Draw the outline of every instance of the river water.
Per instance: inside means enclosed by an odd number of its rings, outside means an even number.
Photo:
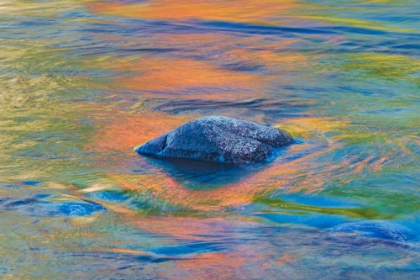
[[[417,279],[420,275],[420,4],[417,0],[281,0],[194,1],[88,0],[0,0],[0,279]],[[249,120],[285,129],[295,137],[296,143],[284,149],[269,163],[231,168],[219,167],[212,169],[189,163],[182,166],[138,156],[133,148],[192,119],[208,115],[221,115]]]

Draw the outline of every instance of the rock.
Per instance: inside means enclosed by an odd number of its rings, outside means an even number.
[[[158,137],[134,149],[137,153],[145,155],[151,155],[164,158],[181,158],[217,162],[239,164],[249,162],[259,162],[264,160],[272,154],[274,148],[278,148],[292,143],[293,139],[288,133],[280,130],[252,122],[220,116],[209,116],[193,120],[181,126],[176,129]]]

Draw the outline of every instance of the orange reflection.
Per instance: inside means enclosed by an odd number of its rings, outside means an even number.
[[[225,207],[245,205],[250,203],[258,197],[279,188],[285,188],[292,192],[302,191],[310,192],[320,190],[330,177],[344,167],[337,165],[324,166],[325,164],[312,162],[311,158],[315,157],[320,153],[325,153],[326,149],[322,149],[318,154],[312,154],[303,158],[281,164],[275,163],[261,171],[230,185],[218,189],[200,190],[192,190],[186,188],[162,170],[154,170],[152,174],[132,175],[108,174],[109,178],[124,189],[149,193],[158,200],[189,210],[203,212],[222,211]],[[132,148],[162,134],[167,132],[197,116],[174,116],[162,113],[146,112],[139,114],[124,114],[118,111],[118,118],[98,133],[98,139],[87,148],[100,152],[112,149],[127,153],[133,153]],[[320,119],[304,118],[306,119],[294,119],[284,123],[280,126],[300,136],[313,137],[314,131],[322,134],[346,125],[343,121],[331,121]],[[311,144],[303,144],[301,145],[293,145],[288,152],[294,153],[311,148]],[[308,173],[315,166],[319,166],[321,170],[316,172]],[[330,145],[327,150],[337,148]],[[91,186],[95,189],[99,186]]]
[[[132,152],[133,148],[138,145],[146,142],[160,135],[168,132],[180,125],[196,117],[195,115],[183,116],[178,116],[162,113],[158,113],[150,111],[146,111],[140,114],[124,114],[119,111],[115,111],[115,113],[108,113],[106,122],[111,123],[98,131],[98,137],[94,143],[92,143],[86,147],[87,149],[100,152],[108,150],[117,150],[123,152]]]
[[[285,11],[297,8],[296,0],[262,0],[257,2],[252,0],[226,1],[218,0],[220,1],[209,0],[193,1],[183,0],[179,1],[163,0],[154,0],[143,3],[134,4],[116,3],[101,3],[99,2],[88,5],[93,12],[109,15],[114,15],[155,20],[186,20],[191,19],[214,20],[246,21],[249,22],[263,22],[268,23],[267,17],[275,17],[285,13]]]
[[[182,278],[184,279],[201,279],[205,280],[210,279],[237,279],[238,275],[238,271],[244,266],[249,265],[249,260],[246,259],[246,256],[239,254],[235,255],[231,253],[211,252],[213,253],[205,253],[191,259],[176,261],[176,269],[182,271],[186,271],[189,273]],[[205,275],[202,271],[206,271]],[[168,277],[169,275],[165,275]]]
[[[256,247],[249,244],[238,244],[233,252],[214,252],[201,254],[193,258],[176,261],[176,270],[189,272],[181,278],[186,279],[261,279],[261,274],[267,279],[278,279],[278,268],[296,261],[299,257],[287,253],[279,257],[277,250],[272,248],[272,244],[266,243],[258,245],[264,248],[264,250],[258,250]]]
[[[210,62],[200,61],[189,59],[158,57],[142,58],[136,62],[129,61],[119,64],[119,69],[129,69],[133,71],[137,71],[141,74],[133,77],[126,77],[118,78],[117,82],[124,87],[130,89],[145,91],[144,96],[156,97],[156,94],[148,94],[147,91],[175,91],[176,96],[182,95],[184,97],[191,96],[190,98],[208,97],[208,95],[196,89],[194,93],[178,93],[181,89],[192,88],[196,88],[200,89],[207,88],[225,89],[246,88],[258,88],[257,83],[260,83],[256,75],[245,73],[241,73],[225,70]]]
[[[187,238],[194,240],[206,240],[213,239],[208,236],[227,229],[231,226],[227,221],[221,218],[210,218],[206,219],[182,217],[141,217],[135,216],[130,219],[130,224],[132,224],[144,231],[156,234],[170,235],[173,237],[183,239]]]
[[[223,35],[210,35],[206,37],[201,35],[172,35],[161,35],[147,43],[155,46],[161,44],[170,48],[185,48],[185,42],[191,42],[194,54],[204,59],[198,60],[177,55],[168,56],[160,55],[156,56],[146,55],[115,60],[111,63],[112,69],[119,74],[112,79],[112,83],[103,85],[107,90],[118,91],[124,90],[133,91],[146,98],[153,98],[162,97],[172,99],[194,99],[228,101],[237,101],[250,99],[267,98],[266,88],[273,82],[286,84],[293,83],[293,77],[287,74],[300,68],[309,66],[308,58],[302,54],[291,52],[280,52],[295,41],[291,39],[286,39],[281,42],[266,44],[261,50],[261,39],[238,39]],[[208,54],[215,51],[218,55],[213,56]],[[241,48],[237,48],[238,44],[247,46]],[[237,69],[253,69],[243,71]],[[116,40],[114,35],[111,39]],[[120,74],[129,72],[130,74]]]

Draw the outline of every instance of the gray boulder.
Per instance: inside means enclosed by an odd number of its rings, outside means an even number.
[[[249,162],[259,162],[264,160],[272,154],[274,148],[278,148],[292,143],[293,139],[288,133],[280,130],[252,122],[220,116],[209,116],[193,120],[136,148],[135,152],[145,155],[151,155],[164,158],[181,158],[217,162],[239,164]]]

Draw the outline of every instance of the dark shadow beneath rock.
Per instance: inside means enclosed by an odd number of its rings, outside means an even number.
[[[158,167],[161,169],[177,182],[181,184],[186,188],[192,190],[203,190],[214,189],[235,183],[267,167],[267,163],[257,163],[242,165],[238,165],[226,163],[209,162],[185,159],[171,158],[162,159],[155,157],[149,157],[145,159],[147,163]]]

